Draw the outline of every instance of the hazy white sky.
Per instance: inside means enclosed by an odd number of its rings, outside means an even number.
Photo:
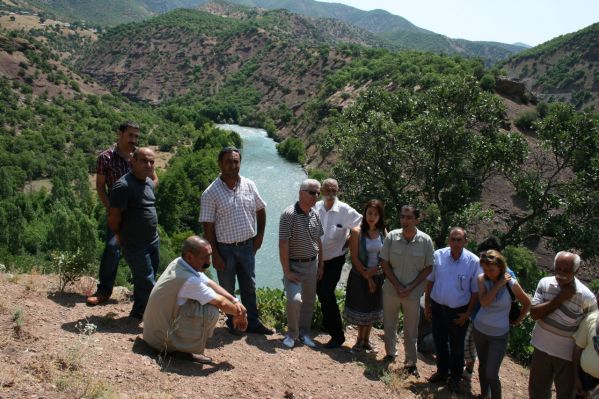
[[[599,0],[504,0],[500,1],[482,0],[318,0],[329,2],[341,3],[364,10],[383,9],[393,14],[404,17],[417,26],[454,38],[461,38],[471,40],[497,41],[507,43],[522,42],[534,46],[560,35],[576,31],[599,21]]]

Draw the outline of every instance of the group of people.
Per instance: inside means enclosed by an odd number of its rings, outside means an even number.
[[[417,228],[421,216],[419,208],[407,204],[401,208],[399,229],[387,232],[382,201],[368,200],[361,213],[338,199],[339,185],[334,179],[318,180],[308,179],[301,183],[297,202],[282,211],[279,224],[279,252],[286,298],[287,332],[281,344],[292,349],[298,342],[315,348],[310,329],[316,298],[320,301],[325,329],[330,337],[324,348],[339,348],[346,342],[342,319],[358,328],[353,351],[373,351],[370,335],[373,323],[384,323],[385,362],[395,362],[399,313],[403,313],[404,374],[419,377],[417,349],[422,298],[424,316],[431,321],[437,369],[428,381],[448,384],[451,391],[460,392],[460,381],[464,374],[465,352],[471,353],[465,367],[472,369],[474,349],[479,355],[480,398],[501,398],[499,369],[506,352],[510,326],[520,323],[529,313],[536,322],[532,338],[534,349],[528,390],[531,398],[550,398],[552,382],[559,398],[582,397],[599,383],[599,331],[596,296],[575,277],[581,261],[578,255],[562,251],[555,256],[555,275],[541,279],[532,301],[516,280],[497,244],[479,248],[478,256],[466,249],[467,232],[458,226],[450,229],[447,247],[435,250],[431,237]],[[86,299],[91,307],[110,299],[121,252],[132,270],[134,287],[132,317],[144,320],[143,340],[159,351],[191,353],[198,362],[211,362],[203,353],[217,322],[219,310],[227,314],[227,328],[232,335],[253,333],[269,335],[275,332],[260,321],[256,297],[255,256],[263,242],[267,207],[254,182],[240,175],[241,151],[232,147],[223,148],[218,156],[220,174],[202,193],[199,218],[206,237],[190,236],[182,243],[181,256],[172,261],[156,282],[159,243],[154,192],[158,180],[154,171],[154,153],[149,148],[136,148],[140,127],[130,122],[120,125],[117,145],[98,156],[96,188],[100,199],[107,209],[109,229],[101,262],[97,292]],[[345,308],[340,312],[335,293],[349,251],[352,267],[347,278]],[[203,274],[213,263],[220,285]],[[237,281],[241,300],[234,295]],[[521,303],[514,315],[514,302]]]

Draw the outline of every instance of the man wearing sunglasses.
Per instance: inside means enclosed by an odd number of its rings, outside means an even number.
[[[595,295],[579,280],[575,276],[581,263],[580,255],[565,251],[561,251],[554,258],[554,276],[542,278],[539,282],[533,298],[530,314],[532,319],[536,321],[532,334],[531,344],[534,348],[530,369],[529,382],[529,398],[534,399],[549,399],[551,395],[551,385],[555,384],[556,395],[557,399],[570,399],[574,397],[575,381],[573,377],[575,372],[572,357],[575,346],[572,336],[586,316],[598,309]]]
[[[204,355],[207,338],[211,337],[219,316],[219,310],[232,316],[233,327],[244,332],[248,324],[246,309],[237,299],[205,274],[210,265],[212,250],[208,241],[197,236],[190,236],[183,242],[181,256],[170,263],[157,282],[150,295],[144,318],[143,338],[150,346],[161,352],[181,352],[191,354],[194,360],[201,363],[208,363],[212,360]]]
[[[323,273],[322,238],[324,232],[318,214],[313,208],[320,194],[320,183],[313,179],[307,179],[302,182],[299,193],[299,201],[285,209],[281,214],[279,229],[279,255],[284,274],[284,284],[287,301],[286,307],[288,332],[282,343],[289,348],[293,348],[298,338],[305,346],[316,347],[315,343],[310,336],[310,329],[316,294],[317,281],[321,279]]]

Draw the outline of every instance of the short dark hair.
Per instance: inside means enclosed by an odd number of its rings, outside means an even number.
[[[120,132],[124,132],[129,128],[137,129],[138,130],[140,129],[138,124],[132,121],[125,121],[119,125],[118,129]]]
[[[420,209],[415,206],[411,204],[406,204],[401,207],[401,210],[405,210],[404,209],[408,210],[412,213],[415,218],[415,219],[419,219],[421,214]]]
[[[235,147],[230,146],[222,149],[221,150],[219,153],[218,157],[218,161],[221,162],[225,155],[225,154],[232,153],[234,152],[239,154],[241,161],[241,154],[239,149]]]
[[[379,215],[379,220],[376,226],[379,230],[384,231],[385,227],[384,220],[385,215],[384,214],[384,205],[382,201],[375,199],[370,199],[365,205],[363,209],[362,216],[361,231],[368,231],[369,227],[366,217],[367,210],[372,207],[376,209]]]
[[[491,235],[481,242],[477,248],[478,253],[481,253],[490,250],[501,251],[501,244],[500,239],[493,235]]]

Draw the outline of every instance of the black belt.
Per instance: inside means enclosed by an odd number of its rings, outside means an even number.
[[[310,258],[291,259],[288,259],[292,262],[301,263],[305,263],[314,261],[316,258],[316,256],[314,256]]]
[[[243,246],[245,245],[253,239],[253,237],[249,239],[246,239],[248,240],[232,243],[224,243],[218,242],[218,245],[236,246]]]
[[[450,307],[446,305],[441,304],[431,299],[431,302],[442,308],[447,311],[452,311],[454,312],[463,310],[467,310],[468,306],[468,304],[464,305],[454,308]]]

